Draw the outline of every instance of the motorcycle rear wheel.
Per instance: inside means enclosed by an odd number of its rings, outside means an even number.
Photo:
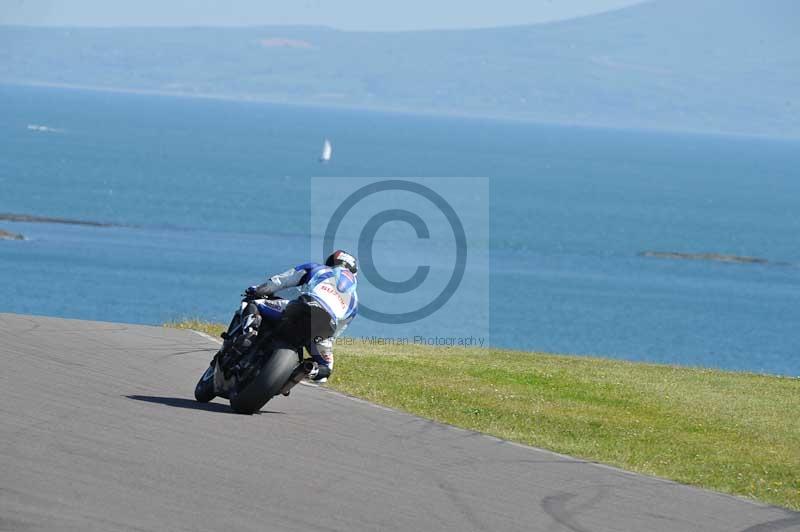
[[[255,377],[241,390],[231,398],[230,405],[235,412],[249,415],[258,411],[273,397],[278,394],[289,379],[294,371],[299,365],[299,355],[295,350],[288,348],[278,348],[273,353]]]

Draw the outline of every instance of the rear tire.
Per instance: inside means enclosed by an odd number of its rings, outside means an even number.
[[[261,369],[258,375],[243,389],[230,399],[230,403],[233,410],[238,413],[250,415],[258,411],[273,397],[278,394],[289,379],[294,371],[299,365],[299,355],[295,350],[287,348],[277,348]]]
[[[196,386],[194,394],[197,401],[202,403],[206,403],[212,400],[216,395],[214,391],[214,373],[215,365],[212,363],[199,380]]]

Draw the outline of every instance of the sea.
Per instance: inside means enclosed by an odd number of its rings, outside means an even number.
[[[299,263],[323,260],[312,243],[319,235],[312,222],[321,182],[333,192],[358,180],[427,179],[444,184],[455,203],[468,198],[459,214],[475,227],[483,225],[485,240],[470,243],[485,260],[470,264],[457,291],[474,295],[472,302],[426,316],[413,325],[424,337],[449,338],[478,330],[489,345],[525,351],[539,351],[800,376],[800,141],[586,128],[460,117],[448,117],[199,98],[40,87],[0,86],[0,229],[24,235],[25,240],[0,240],[0,312],[158,325],[187,317],[226,322],[237,305],[242,289]],[[397,228],[373,242],[396,281],[410,276],[418,262],[409,258],[420,235]],[[393,334],[387,323],[360,315],[345,332],[352,338]],[[762,259],[758,263],[646,256],[645,251],[724,254]],[[369,308],[389,308],[400,296],[365,289],[360,301]],[[333,143],[333,158],[323,165],[318,159],[324,138]],[[451,256],[443,254],[431,270],[447,270]],[[26,215],[51,221],[12,221],[8,215]],[[396,337],[413,329],[398,325]],[[474,306],[474,314],[456,314]]]

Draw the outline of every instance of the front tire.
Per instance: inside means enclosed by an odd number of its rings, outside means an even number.
[[[273,353],[253,380],[230,400],[231,407],[237,413],[250,415],[261,409],[273,396],[277,395],[290,378],[295,369],[299,366],[299,355],[295,350],[287,348],[278,348]]]
[[[206,403],[212,400],[216,395],[214,391],[214,379],[215,363],[212,363],[204,373],[198,382],[196,386],[194,394],[197,401],[202,403]]]

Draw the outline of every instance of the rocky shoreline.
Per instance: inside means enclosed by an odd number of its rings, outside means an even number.
[[[687,260],[701,260],[733,263],[746,264],[771,264],[767,259],[750,256],[743,256],[713,253],[693,253],[673,252],[651,251],[641,251],[638,256],[661,258]]]
[[[22,214],[4,213],[0,213],[0,221],[35,223],[49,223],[75,225],[80,225],[98,227],[113,227],[114,224],[100,222],[62,218]]]

